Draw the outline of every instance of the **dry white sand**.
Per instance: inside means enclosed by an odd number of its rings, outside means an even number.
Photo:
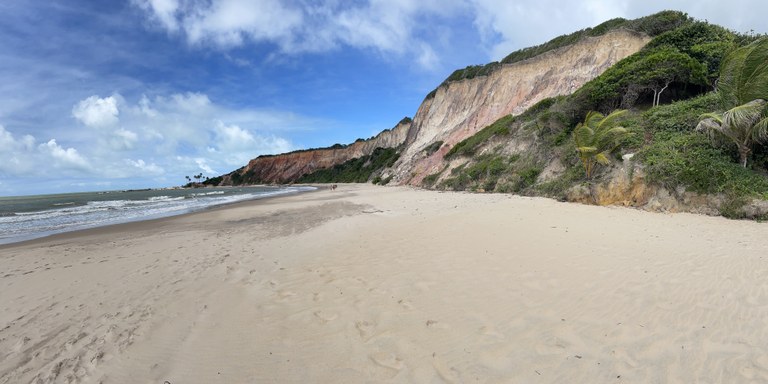
[[[765,224],[683,214],[665,215],[625,209],[564,204],[550,200],[510,196],[428,192],[405,188],[343,185],[336,191],[323,191],[244,204],[175,218],[86,231],[0,248],[0,383],[56,382],[155,383],[354,383],[373,382],[622,383],[767,382],[768,376],[768,229]]]

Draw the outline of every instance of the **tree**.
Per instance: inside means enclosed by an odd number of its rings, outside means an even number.
[[[768,38],[764,37],[729,54],[724,61],[718,85],[718,92],[727,111],[721,114],[714,112],[701,115],[696,130],[708,132],[713,140],[724,139],[735,144],[739,153],[740,163],[745,169],[754,144],[768,140],[768,83]]]
[[[708,132],[712,140],[726,139],[736,145],[739,153],[740,163],[745,169],[754,144],[768,140],[768,114],[766,110],[767,101],[761,99],[757,99],[747,103],[737,106],[721,114],[717,113],[709,113],[701,115],[701,119],[695,130]]]
[[[699,84],[706,84],[706,71],[703,65],[688,55],[672,47],[662,47],[651,52],[637,62],[627,71],[628,81],[637,88],[653,90],[653,99],[652,106],[658,106],[662,94],[673,82]]]
[[[616,110],[607,116],[595,111],[588,112],[583,123],[579,123],[574,130],[572,134],[579,157],[584,167],[587,179],[591,178],[596,164],[601,164],[605,165],[610,163],[609,154],[620,146],[620,140],[630,134],[625,128],[617,125],[618,121],[627,111],[625,110]]]

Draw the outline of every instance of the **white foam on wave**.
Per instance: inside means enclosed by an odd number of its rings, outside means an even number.
[[[192,194],[193,198],[186,196],[171,196],[167,195],[153,196],[140,200],[118,200],[90,201],[83,205],[63,205],[54,209],[32,212],[20,212],[0,217],[0,221],[7,230],[0,232],[0,244],[58,233],[113,224],[172,216],[220,205],[312,190],[315,187],[288,187],[272,190],[264,190],[256,192],[246,192],[242,190],[233,190],[234,194],[227,195],[228,191],[219,190]]]

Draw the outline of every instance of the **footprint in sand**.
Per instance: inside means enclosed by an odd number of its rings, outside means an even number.
[[[324,323],[325,323],[329,322],[338,318],[338,315],[334,313],[330,313],[323,311],[317,311],[313,313],[315,314],[314,315]]]
[[[285,299],[293,297],[297,295],[295,292],[288,290],[281,290],[277,292],[277,296],[281,299]]]
[[[484,336],[487,336],[496,339],[504,339],[504,335],[501,333],[497,331],[491,326],[483,326],[478,329],[478,333]]]
[[[361,337],[364,341],[368,341],[373,334],[375,329],[376,325],[375,323],[363,320],[364,321],[356,321],[355,325]]]
[[[382,367],[394,369],[394,370],[398,371],[402,369],[404,365],[403,361],[398,357],[391,353],[383,352],[378,352],[370,355],[371,360]]]
[[[448,329],[450,328],[448,324],[442,323],[438,321],[434,320],[427,320],[425,324],[427,325],[425,326],[429,328],[440,329]]]

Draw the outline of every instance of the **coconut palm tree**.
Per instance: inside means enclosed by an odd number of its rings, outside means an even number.
[[[579,157],[584,167],[587,179],[591,178],[596,164],[601,164],[605,165],[610,162],[609,157],[610,153],[620,146],[620,140],[629,134],[625,127],[617,126],[617,120],[627,112],[626,110],[615,110],[610,115],[605,116],[598,112],[594,111],[588,112],[583,123],[579,123],[574,130],[572,135],[574,140]]]
[[[733,108],[723,113],[708,113],[700,116],[701,121],[697,125],[696,130],[709,133],[713,141],[724,139],[733,143],[737,146],[741,165],[746,168],[748,159],[754,144],[768,140],[768,114],[766,110],[767,101],[760,99],[756,99]]]
[[[768,38],[764,37],[744,47],[738,49],[728,55],[723,63],[720,77],[718,81],[718,91],[725,107],[730,109],[723,113],[709,113],[701,115],[696,130],[708,132],[713,140],[724,139],[735,144],[739,152],[740,164],[746,168],[748,159],[754,144],[768,140],[768,110],[766,99],[768,99]]]

